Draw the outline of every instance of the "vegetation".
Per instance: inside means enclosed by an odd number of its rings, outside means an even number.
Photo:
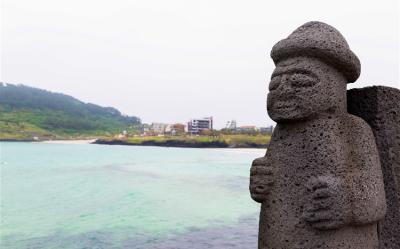
[[[21,85],[5,84],[0,82],[0,140],[6,140],[11,139],[20,140],[31,139],[36,136],[40,139],[77,137],[111,135],[126,130],[131,133],[135,132],[141,123],[139,117],[134,117],[122,115],[117,109],[110,107],[103,107],[93,104],[80,101],[70,96],[58,93],[54,93],[44,90]]]
[[[234,135],[203,136],[148,136],[140,137],[142,136],[124,138],[120,139],[110,139],[112,138],[96,140],[96,143],[103,144],[112,144],[135,145],[164,146],[171,147],[218,147],[223,148],[227,147],[238,148],[265,148],[268,144],[272,136],[263,134],[254,135],[236,134]]]
[[[199,136],[191,136],[183,134],[176,136],[138,136],[139,130],[143,127],[139,118],[122,115],[117,109],[110,107],[104,107],[80,101],[70,96],[21,85],[5,84],[0,82],[0,140],[37,140],[62,139],[105,138],[97,140],[97,143],[110,144],[144,145],[182,147],[238,147],[242,148],[255,147],[265,148],[270,140],[270,135],[255,132],[251,134],[237,134],[227,131],[204,130]],[[119,134],[124,130],[129,137],[118,139],[112,138]]]

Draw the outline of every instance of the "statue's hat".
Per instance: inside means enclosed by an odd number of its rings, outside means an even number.
[[[347,42],[340,32],[331,26],[321,22],[313,21],[304,24],[298,28],[291,34],[287,38],[280,41],[274,45],[271,52],[271,56],[275,64],[284,59],[296,56],[302,56],[315,57],[333,66],[347,78],[348,84],[356,81],[360,74],[361,66],[358,57],[351,51]]]

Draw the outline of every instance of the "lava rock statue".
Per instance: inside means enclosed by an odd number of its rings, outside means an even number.
[[[371,127],[375,137],[379,153],[384,181],[387,207],[385,219],[380,221],[378,226],[380,249],[400,249],[400,89],[383,86],[372,86],[363,88],[354,88],[347,91],[348,107],[348,112],[364,119]]]
[[[383,176],[376,142],[370,126],[361,118],[347,113],[347,83],[355,82],[360,74],[360,61],[350,48],[343,36],[332,26],[319,22],[309,22],[297,28],[291,35],[276,44],[270,53],[276,67],[271,76],[267,101],[268,114],[277,124],[265,156],[254,160],[251,168],[250,185],[251,197],[261,204],[259,231],[259,249],[314,249],[318,248],[343,249],[379,249],[378,222],[384,219],[386,211],[386,203]]]

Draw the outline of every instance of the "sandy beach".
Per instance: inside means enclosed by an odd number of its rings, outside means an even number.
[[[91,143],[95,141],[95,139],[91,139],[89,140],[53,140],[41,141],[41,143],[60,144],[87,144]]]

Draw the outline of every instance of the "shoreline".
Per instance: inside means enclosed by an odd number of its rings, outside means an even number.
[[[228,147],[214,147],[208,146],[210,147],[204,146],[200,147],[192,146],[168,146],[164,145],[136,144],[122,144],[112,143],[114,144],[108,143],[97,143],[95,139],[90,139],[92,140],[46,140],[42,141],[28,140],[0,140],[0,142],[8,142],[12,143],[23,142],[33,143],[52,144],[66,144],[75,145],[83,144],[106,145],[115,145],[134,146],[141,147],[139,146],[148,147],[156,147],[173,148],[204,149],[212,149],[214,150],[219,149],[223,150],[230,149],[238,151],[242,150],[247,151],[255,150],[256,151],[261,150],[263,151],[267,149],[266,147],[246,147],[234,146]]]
[[[23,139],[0,139],[0,142],[22,142],[37,143],[56,144],[91,144],[97,139],[71,139],[49,140],[41,140]]]
[[[91,144],[97,139],[77,139],[75,140],[49,140],[39,141],[40,143],[53,144]]]
[[[174,148],[200,148],[223,149],[266,149],[268,146],[268,142],[260,142],[259,140],[243,139],[237,140],[229,139],[207,139],[205,140],[201,138],[188,139],[184,138],[184,139],[177,137],[178,138],[157,139],[157,138],[129,140],[125,139],[96,138],[56,139],[41,140],[27,139],[0,139],[0,142],[26,142],[33,143],[56,144],[88,144],[111,145],[140,146],[146,146]]]
[[[115,139],[109,140],[102,139],[98,139],[90,144],[109,145],[113,145],[136,146],[153,146],[160,147],[183,148],[202,148],[225,149],[266,149],[269,144],[260,144],[248,143],[245,145],[229,144],[225,142],[216,141],[208,142],[196,142],[192,143],[185,141],[171,140],[162,142],[152,141],[143,141],[139,143],[133,143],[128,141]]]

